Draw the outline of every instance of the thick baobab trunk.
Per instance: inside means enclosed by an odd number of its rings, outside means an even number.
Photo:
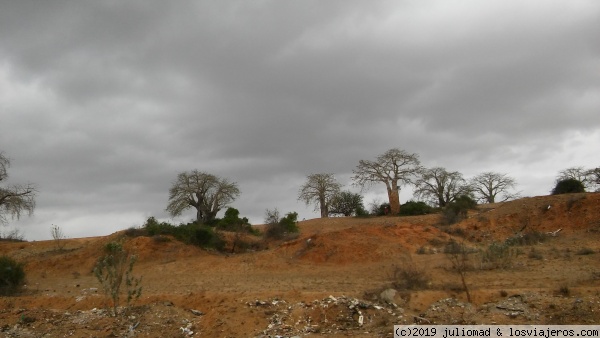
[[[321,218],[328,218],[328,207],[327,203],[324,199],[320,199],[320,206]]]
[[[390,213],[393,215],[398,215],[400,211],[400,207],[399,192],[397,187],[393,187],[387,189],[390,207]]]

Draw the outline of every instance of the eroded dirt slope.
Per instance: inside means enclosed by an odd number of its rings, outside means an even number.
[[[600,193],[534,197],[483,206],[469,213],[469,218],[456,225],[439,226],[439,215],[404,217],[314,219],[298,223],[302,233],[297,239],[282,243],[267,243],[268,250],[229,255],[206,251],[174,241],[158,241],[148,237],[126,238],[126,248],[139,256],[134,273],[143,276],[143,295],[127,315],[111,318],[104,311],[105,300],[91,271],[105,244],[121,237],[122,232],[105,237],[66,240],[64,251],[57,251],[53,241],[14,243],[0,243],[0,253],[26,262],[27,285],[21,295],[0,299],[0,335],[15,337],[93,337],[122,336],[176,337],[181,336],[227,337],[298,336],[310,335],[382,337],[390,336],[392,324],[421,322],[442,323],[576,323],[599,322],[600,294]],[[491,242],[530,232],[557,233],[542,242],[512,248],[509,265],[496,269],[482,269],[478,254],[471,255],[473,268],[467,272],[468,286],[472,299],[469,305],[457,274],[453,270],[444,248],[451,239],[466,244],[474,250],[485,250]],[[429,278],[423,290],[403,290],[396,285],[397,292],[389,298],[381,298],[381,292],[394,285],[396,268],[406,266],[409,261]]]

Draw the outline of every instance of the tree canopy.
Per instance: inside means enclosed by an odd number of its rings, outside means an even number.
[[[563,179],[558,181],[553,189],[551,193],[553,195],[585,192],[585,188],[583,183],[581,181],[574,178]]]
[[[438,205],[440,207],[444,207],[449,203],[454,201],[458,196],[470,194],[470,188],[466,181],[463,179],[462,174],[456,171],[452,172],[448,172],[445,168],[439,167],[435,167],[430,169],[423,169],[415,183],[416,189],[414,193],[417,196]]]
[[[339,193],[341,186],[336,180],[333,173],[321,173],[317,174],[312,174],[308,175],[306,182],[300,189],[298,199],[303,201],[308,205],[314,202],[315,206],[315,211],[318,207],[320,209],[321,217],[325,218],[329,216],[329,206],[333,197]]]
[[[480,201],[487,203],[503,202],[512,199],[518,198],[519,194],[520,193],[511,191],[516,187],[516,182],[514,179],[503,173],[491,172],[484,172],[471,179],[471,187],[473,192]]]
[[[366,214],[363,204],[363,197],[359,194],[353,193],[349,191],[342,191],[335,196],[334,196],[331,202],[329,213],[333,215],[338,214],[346,216]]]
[[[409,153],[404,150],[393,148],[378,156],[375,161],[364,160],[360,160],[358,166],[353,171],[354,175],[352,178],[357,186],[364,188],[378,182],[385,184],[389,201],[391,214],[398,214],[400,210],[399,190],[402,185],[411,184],[416,174],[422,170],[418,155]]]
[[[19,184],[4,186],[0,186],[0,224],[6,224],[10,218],[15,219],[19,219],[24,212],[31,216],[35,208],[36,187],[31,183],[27,184]],[[10,166],[10,160],[0,152],[0,182],[5,181],[8,177],[8,169]]]
[[[169,191],[169,202],[166,209],[173,217],[181,215],[183,211],[193,207],[196,209],[196,216],[197,222],[202,222],[207,223],[215,219],[218,212],[237,198],[240,193],[236,183],[209,173],[201,172],[197,170],[180,173],[175,181]]]

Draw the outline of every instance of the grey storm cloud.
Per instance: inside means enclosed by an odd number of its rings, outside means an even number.
[[[169,186],[180,171],[198,169],[227,177],[239,183],[242,193],[233,205],[256,224],[261,222],[265,208],[300,211],[300,218],[318,216],[296,199],[299,188],[308,173],[333,172],[349,189],[351,172],[360,159],[371,159],[393,146],[419,154],[425,166],[442,166],[470,175],[489,170],[501,170],[517,178],[524,195],[547,194],[557,171],[569,166],[598,166],[595,156],[600,144],[600,3],[590,0],[571,1],[459,1],[326,1],[185,1],[174,3],[159,1],[13,1],[0,4],[0,149],[12,159],[11,182],[35,182],[39,187],[36,215],[13,222],[31,238],[48,238],[50,224],[63,225],[72,236],[104,234],[143,222],[150,215],[168,219],[165,210]],[[384,194],[376,185],[365,195],[371,199]],[[408,188],[402,198],[411,198]]]

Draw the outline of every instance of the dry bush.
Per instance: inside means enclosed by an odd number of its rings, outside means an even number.
[[[393,287],[400,290],[419,290],[426,289],[430,286],[431,280],[430,276],[413,261],[411,256],[409,255],[401,265],[395,267],[392,275]]]
[[[588,255],[595,254],[595,251],[593,249],[586,247],[579,249],[576,253],[576,255]]]
[[[513,267],[513,262],[517,255],[517,250],[516,250],[505,243],[492,242],[486,249],[482,250],[481,255],[481,269],[489,270],[494,269],[505,269]]]

